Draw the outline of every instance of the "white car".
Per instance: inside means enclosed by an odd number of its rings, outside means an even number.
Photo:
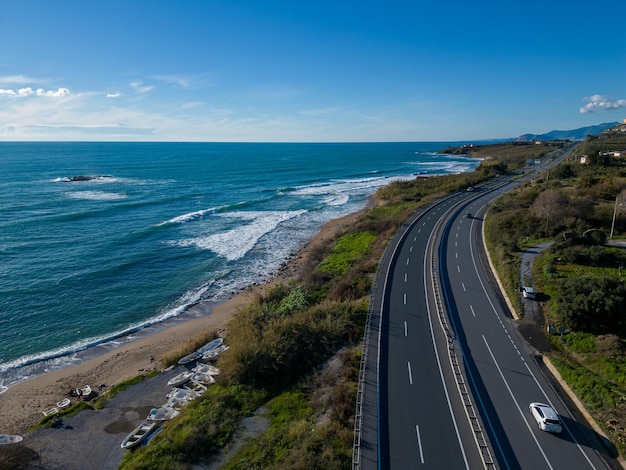
[[[547,432],[560,433],[562,430],[562,425],[558,415],[554,409],[549,405],[537,402],[534,402],[529,404],[529,409],[532,415],[535,419],[540,429]]]
[[[522,293],[524,298],[534,299],[537,296],[533,287],[523,287],[522,289]]]

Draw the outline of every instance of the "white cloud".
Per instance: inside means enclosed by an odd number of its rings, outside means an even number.
[[[137,81],[130,82],[129,85],[133,88],[139,93],[146,93],[152,90],[155,87],[152,85],[143,85],[142,81],[137,80]]]
[[[589,97],[585,97],[584,100],[588,103],[579,109],[579,112],[584,114],[585,113],[593,112],[599,110],[606,110],[615,109],[626,108],[626,99],[621,99],[614,101],[612,101],[606,97],[601,95],[594,95]]]
[[[70,92],[68,88],[58,88],[56,91],[52,90],[47,90],[47,91],[40,88],[36,90],[37,97],[38,96],[57,97],[67,96]]]
[[[68,95],[71,91],[67,88],[59,88],[56,90],[45,90],[41,88],[34,90],[30,87],[22,88],[17,90],[9,89],[0,89],[0,96],[20,97],[24,97],[32,95],[50,97],[62,97]]]
[[[106,96],[108,98],[117,98],[121,96],[121,93],[117,92],[115,93],[107,93]]]

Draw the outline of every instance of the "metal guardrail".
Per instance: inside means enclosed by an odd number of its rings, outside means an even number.
[[[466,383],[462,368],[463,359],[459,360],[455,347],[456,336],[449,325],[447,311],[441,296],[441,291],[437,274],[437,260],[434,254],[437,250],[433,248],[430,252],[431,258],[433,293],[435,300],[440,324],[448,340],[448,348],[449,358],[463,404],[481,454],[485,469],[490,470],[497,468],[495,464],[481,426],[479,418],[474,408],[470,391]],[[365,379],[371,336],[372,323],[374,318],[381,320],[376,310],[379,304],[372,296],[368,311],[362,343],[362,352],[357,390],[352,465],[352,470],[360,470],[362,463],[361,441],[362,437],[363,407]],[[393,262],[389,258],[406,235],[410,228],[431,205],[418,212],[401,226],[392,240],[387,246],[381,258],[381,265]],[[376,293],[380,282],[378,272],[371,290]]]
[[[362,352],[357,390],[353,450],[352,465],[352,470],[360,470],[361,466],[362,448],[361,444],[362,436],[363,414],[363,406],[365,382],[365,375],[369,358],[368,353],[370,346],[373,319],[377,319],[380,325],[380,316],[376,311],[379,304],[373,294],[378,292],[381,274],[378,270],[371,290],[372,294],[370,301],[365,326],[362,344]],[[409,228],[419,219],[426,208],[424,208],[415,214],[400,227],[398,229],[395,235],[385,249],[381,257],[380,267],[381,266],[392,262],[393,253],[399,244],[404,238]]]
[[[449,358],[456,381],[457,387],[463,403],[464,404],[467,417],[474,432],[474,436],[484,464],[485,469],[489,470],[497,468],[495,464],[481,426],[480,421],[474,407],[470,391],[467,386],[461,365],[463,359],[459,360],[455,346],[456,336],[449,326],[447,319],[447,312],[441,297],[441,293],[437,273],[437,264],[432,249],[431,256],[433,293],[438,313],[440,324],[447,338]]]
[[[368,352],[370,335],[370,326],[372,314],[372,308],[373,302],[370,302],[365,327],[363,341],[358,384],[357,388],[356,407],[354,430],[353,455],[352,462],[352,469],[357,470],[361,469],[361,443],[362,431],[363,409],[363,404],[365,377],[366,366],[368,358],[367,356]]]

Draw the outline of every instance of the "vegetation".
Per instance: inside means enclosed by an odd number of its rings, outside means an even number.
[[[592,162],[597,165],[608,166],[613,166],[621,163],[610,156],[605,154],[617,151],[622,151],[626,150],[626,127],[623,123],[598,135],[588,136],[582,144],[577,148],[576,155],[586,155],[590,157]]]
[[[375,196],[376,206],[362,214],[354,226],[311,253],[298,278],[265,292],[234,317],[228,326],[229,350],[217,362],[222,372],[217,383],[173,420],[146,446],[126,454],[121,468],[191,468],[222,457],[222,468],[279,468],[283,469],[350,468],[356,391],[359,368],[359,345],[368,308],[368,296],[380,256],[393,233],[419,208],[451,192],[475,186],[499,174],[528,171],[528,160],[543,159],[565,143],[514,143],[445,150],[470,154],[483,159],[476,172],[395,182],[379,190]],[[538,264],[544,272],[545,292],[554,292],[551,302],[557,299],[561,281],[571,263],[591,259],[612,274],[611,253],[600,252],[602,235],[608,233],[615,195],[626,187],[626,176],[619,167],[603,167],[600,173],[568,161],[550,174],[543,175],[493,205],[486,223],[487,237],[500,274],[514,299],[517,287],[520,250],[529,243],[574,232],[579,248],[550,253]],[[620,315],[610,309],[600,322],[591,323],[603,336],[580,330],[554,339],[554,361],[584,401],[596,411],[621,404],[618,393],[623,393],[622,338],[611,330]],[[252,438],[232,455],[221,454],[249,418],[262,422]],[[613,279],[591,289],[608,289],[611,294],[605,297],[607,306],[617,306]],[[619,221],[615,225],[616,233],[625,233],[626,227]],[[560,315],[559,307],[551,303],[549,315]],[[586,315],[579,312],[570,316],[574,323]]]
[[[507,167],[491,159],[487,168],[473,173],[418,179],[411,182],[397,182],[379,190],[375,197],[378,204],[362,214],[354,225],[310,254],[298,278],[278,285],[260,295],[246,308],[237,313],[228,325],[229,350],[219,358],[220,373],[218,384],[209,388],[210,392],[190,405],[175,419],[167,423],[149,445],[127,453],[121,468],[189,468],[214,458],[230,442],[246,417],[258,416],[269,410],[269,427],[223,464],[229,468],[350,468],[354,425],[355,399],[359,369],[359,348],[368,309],[368,298],[378,263],[386,245],[397,229],[420,207],[447,193],[480,184]],[[171,364],[195,347],[189,347],[165,359]],[[198,345],[211,338],[198,339]]]
[[[548,355],[568,384],[595,417],[621,452],[626,451],[626,411],[624,399],[626,395],[626,359],[623,346],[626,338],[626,287],[622,279],[622,269],[626,260],[626,249],[605,245],[610,235],[621,236],[626,233],[623,206],[626,201],[626,166],[610,152],[626,148],[626,134],[610,131],[604,135],[589,138],[578,147],[571,158],[496,201],[492,206],[485,223],[485,231],[491,254],[510,297],[521,312],[521,303],[518,291],[521,253],[525,247],[549,240],[554,241],[550,249],[538,258],[533,268],[533,281],[540,294],[546,322],[563,334],[549,336],[553,349]],[[583,165],[579,159],[582,155],[593,156]]]

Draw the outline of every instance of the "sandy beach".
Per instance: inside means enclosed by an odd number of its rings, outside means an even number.
[[[99,393],[105,393],[112,386],[142,374],[161,368],[160,358],[180,348],[204,331],[218,331],[227,338],[228,334],[227,325],[230,318],[239,310],[248,304],[259,290],[267,288],[276,282],[282,282],[298,275],[299,267],[304,263],[309,252],[317,246],[337,234],[342,228],[351,224],[361,214],[358,212],[342,218],[331,221],[324,225],[318,234],[291,259],[286,262],[285,266],[272,280],[262,285],[257,285],[235,295],[223,303],[211,306],[207,315],[180,323],[149,336],[138,339],[100,356],[70,367],[44,374],[13,385],[0,395],[0,434],[26,434],[29,427],[39,422],[44,411],[54,406],[58,401],[67,396],[69,391],[87,383],[96,391],[98,386],[104,384]]]

